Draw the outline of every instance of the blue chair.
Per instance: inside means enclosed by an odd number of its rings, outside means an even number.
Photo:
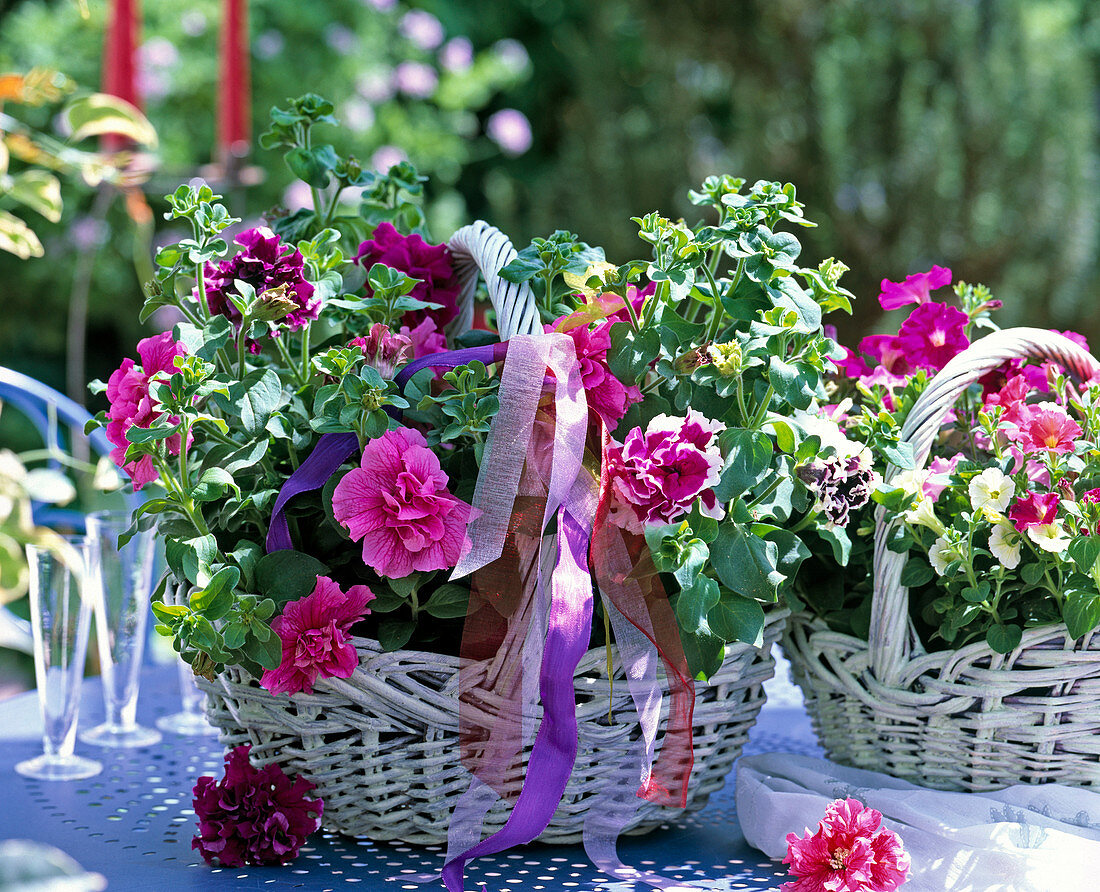
[[[102,429],[97,429],[86,435],[83,429],[92,416],[82,406],[61,393],[22,373],[0,367],[0,403],[18,410],[32,422],[47,447],[68,451],[62,431],[68,429],[72,443],[85,438],[94,451],[100,456],[109,454],[113,447]],[[0,608],[0,647],[9,647],[29,653],[33,651],[30,625],[5,608]],[[36,523],[46,526],[66,527],[83,532],[84,516],[81,512],[46,504],[33,504],[32,509]],[[142,495],[130,493],[127,497],[129,507],[135,508],[142,502]],[[53,459],[48,463],[56,468],[60,463]]]

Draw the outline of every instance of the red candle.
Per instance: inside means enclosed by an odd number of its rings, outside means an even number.
[[[231,159],[243,157],[248,148],[250,135],[250,119],[247,0],[225,0],[221,45],[220,84],[217,151],[219,160],[226,162]]]
[[[138,64],[137,47],[140,36],[140,0],[112,0],[105,37],[102,72],[102,91],[125,100],[139,108],[142,104],[137,82]],[[105,150],[116,150],[121,148],[127,143],[123,137],[113,134],[106,134],[102,140]]]

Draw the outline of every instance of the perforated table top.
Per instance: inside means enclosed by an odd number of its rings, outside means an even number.
[[[191,738],[169,735],[158,745],[127,751],[100,750],[78,743],[78,752],[102,760],[104,773],[87,781],[49,783],[22,778],[13,771],[14,764],[41,751],[37,698],[32,692],[0,703],[0,773],[5,797],[0,807],[0,838],[19,838],[51,843],[69,854],[86,869],[106,875],[110,890],[211,890],[224,889],[395,890],[442,889],[442,884],[415,885],[401,880],[402,875],[438,871],[443,861],[443,847],[420,847],[321,833],[312,836],[295,863],[283,868],[208,868],[190,845],[196,827],[190,792],[200,774],[222,776],[222,752],[215,738]],[[703,887],[715,890],[775,890],[787,877],[785,867],[746,846],[734,810],[733,774],[722,791],[712,796],[707,806],[645,836],[623,838],[618,849],[625,864],[683,880],[708,881]],[[469,864],[466,888],[503,892],[511,890],[589,890],[593,892],[630,892],[635,884],[611,880],[591,866],[581,847],[533,845]],[[750,737],[746,752],[785,751],[819,755],[806,715],[781,675],[769,690],[770,699]],[[179,702],[173,666],[147,671],[139,704],[139,720],[150,725],[160,715],[177,711]],[[88,728],[102,719],[101,692],[96,679],[86,681],[79,726]]]

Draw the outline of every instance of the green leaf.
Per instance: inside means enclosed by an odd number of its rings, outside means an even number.
[[[788,454],[794,454],[799,444],[798,435],[794,427],[783,418],[774,417],[766,420],[766,424],[772,427],[776,438],[776,442],[780,450]]]
[[[1017,626],[994,625],[988,630],[986,638],[989,645],[995,652],[1006,654],[1015,649],[1020,643],[1022,635],[1022,629]]]
[[[379,625],[378,639],[384,651],[391,652],[402,648],[410,639],[416,628],[416,623],[406,620],[385,619]]]
[[[241,649],[248,657],[266,669],[277,669],[282,659],[282,639],[277,635],[270,635],[266,640],[262,640],[253,633],[250,627],[250,633],[245,643]]]
[[[1071,638],[1077,639],[1096,628],[1100,623],[1100,593],[1085,591],[1072,591],[1067,593],[1062,609],[1062,616],[1068,628]]]
[[[242,430],[250,437],[258,437],[264,429],[273,412],[283,404],[284,398],[281,381],[273,369],[265,369],[251,372],[241,381],[230,387],[228,399],[217,393],[214,399],[224,411],[240,418]]]
[[[879,449],[891,465],[902,470],[915,470],[915,459],[912,444],[907,442],[900,442],[896,445],[884,444]]]
[[[689,587],[682,588],[676,601],[675,612],[681,631],[691,634],[709,633],[711,631],[707,623],[707,614],[719,600],[719,587],[714,580],[704,576],[698,576]]]
[[[228,596],[229,600],[228,604],[219,616],[213,618],[220,618],[232,603],[232,590],[240,581],[240,572],[238,568],[231,566],[226,566],[219,570],[210,580],[204,588],[191,594],[189,598],[189,604],[192,610],[204,614],[213,607],[225,603],[224,596]]]
[[[309,149],[299,147],[291,149],[285,156],[286,163],[292,172],[300,179],[317,188],[324,188],[329,182],[330,171],[335,167],[339,160],[331,145],[324,145]]]
[[[797,409],[807,409],[814,400],[814,388],[811,382],[817,378],[817,372],[799,363],[789,364],[773,354],[770,358],[768,379],[781,400]]]
[[[900,579],[901,585],[909,588],[924,585],[931,581],[935,575],[932,568],[924,558],[911,558],[905,565],[902,571]]]
[[[711,631],[728,643],[743,642],[758,647],[762,645],[765,616],[762,606],[756,601],[725,590],[718,601],[708,612],[707,619]]]
[[[71,141],[77,142],[90,137],[108,134],[118,134],[149,148],[157,147],[156,131],[142,113],[130,103],[117,97],[101,93],[96,93],[75,99],[64,109],[63,116],[68,125]]]
[[[719,501],[726,502],[740,495],[762,481],[771,469],[773,446],[771,439],[761,432],[744,429],[730,429],[722,433],[720,441],[723,450],[726,454],[726,467],[722,473],[719,484],[713,489]]]
[[[1074,562],[1079,570],[1086,575],[1091,575],[1093,568],[1100,556],[1100,537],[1094,536],[1076,537],[1069,546],[1067,551],[1068,555]],[[1080,637],[1076,635],[1072,637]]]
[[[130,443],[139,444],[166,439],[176,433],[179,429],[179,424],[163,424],[145,428],[133,424],[125,433],[126,438]]]
[[[628,385],[635,384],[648,369],[651,362],[657,358],[660,350],[660,336],[656,330],[648,329],[641,333],[636,333],[627,322],[618,322],[613,324],[610,330],[610,346],[608,352],[608,364],[612,372],[619,380]]]
[[[681,631],[681,640],[689,669],[695,679],[702,681],[706,680],[720,669],[724,660],[725,652],[725,645],[721,638],[710,633],[691,634]]]
[[[222,497],[227,489],[234,489],[239,496],[240,491],[231,473],[219,466],[214,466],[203,471],[198,481],[191,491],[192,498],[198,502],[208,502],[216,500]]]
[[[36,212],[51,222],[57,223],[61,218],[62,202],[60,182],[55,176],[43,170],[31,169],[22,172],[10,182],[7,195]]]
[[[434,617],[442,619],[464,617],[467,612],[469,597],[468,590],[460,586],[452,584],[445,584],[432,593],[429,599],[422,609]]]
[[[291,601],[300,599],[311,593],[315,587],[318,576],[325,575],[329,572],[328,566],[310,555],[289,549],[269,553],[258,561],[256,568],[256,582],[259,593],[274,600],[280,607]]]
[[[711,549],[711,562],[721,581],[726,587],[739,594],[765,602],[774,602],[777,597],[777,589],[784,579],[783,575],[777,570],[778,550],[774,542],[766,541],[752,534],[736,523],[724,523]]]

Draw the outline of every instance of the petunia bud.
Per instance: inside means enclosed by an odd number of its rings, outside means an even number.
[[[707,349],[710,357],[720,375],[724,377],[734,377],[741,374],[743,357],[740,344],[735,341],[731,341],[720,344],[710,344]]]
[[[299,303],[287,296],[288,288],[287,284],[281,284],[275,287],[270,288],[260,294],[252,309],[251,318],[255,320],[267,322],[274,322],[284,318],[292,312],[299,309]]]
[[[707,351],[707,344],[687,351],[676,357],[672,363],[674,371],[679,375],[689,375],[697,369],[704,365],[710,364],[711,360]]]

